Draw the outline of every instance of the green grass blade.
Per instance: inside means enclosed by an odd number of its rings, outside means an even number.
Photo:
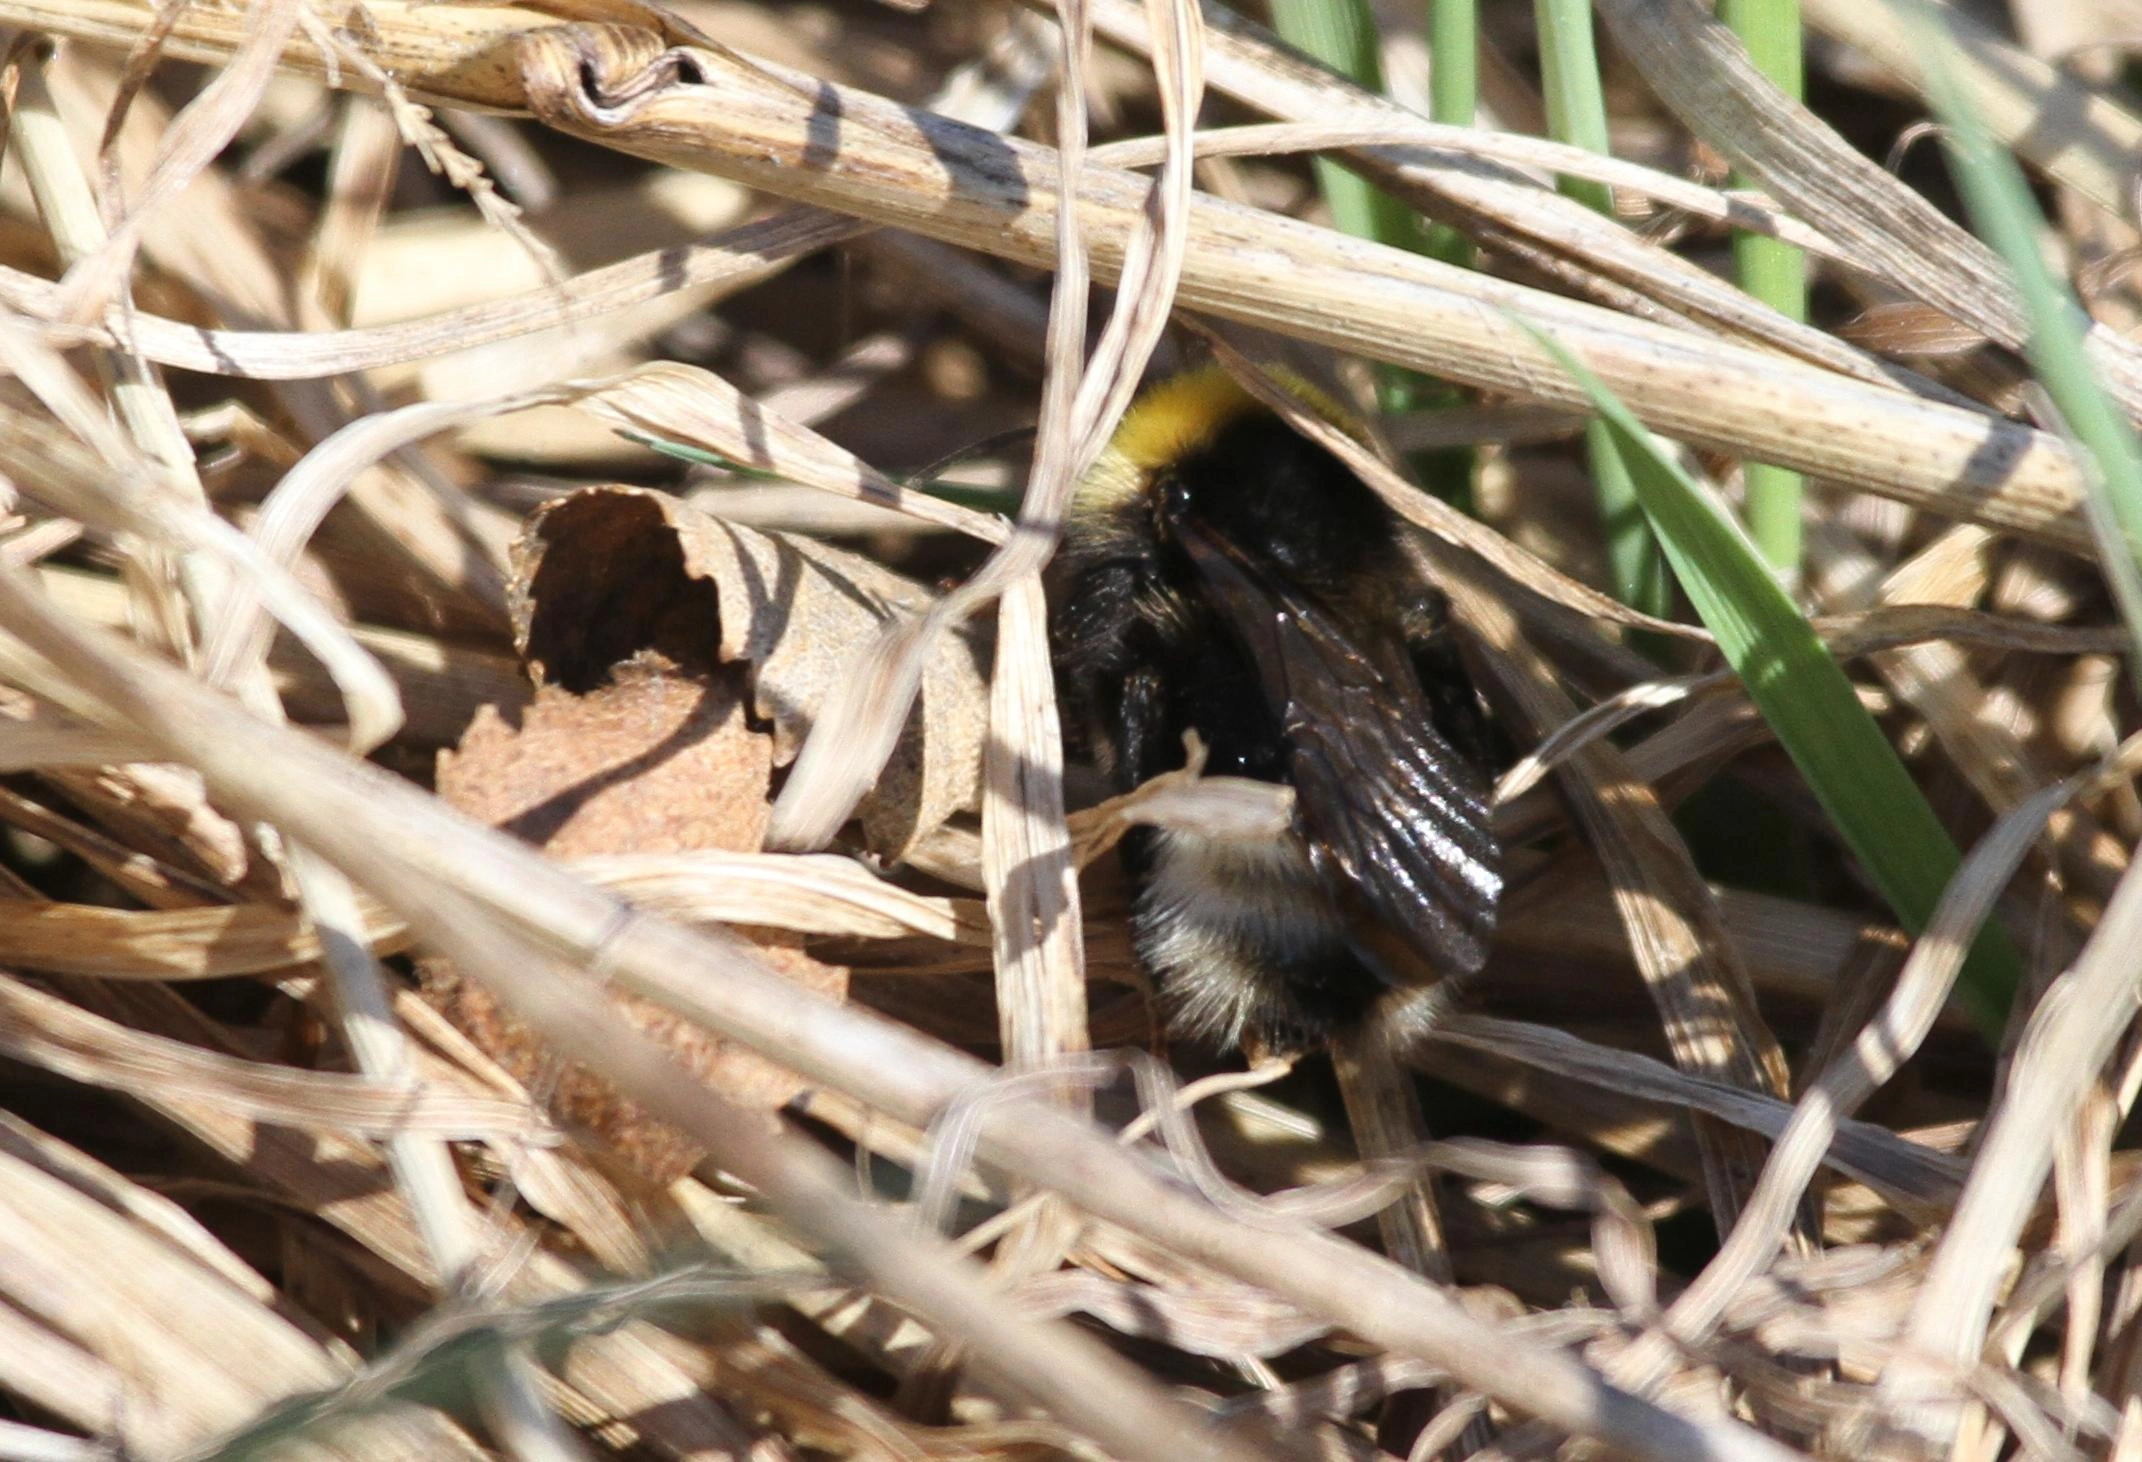
[[[1535,335],[1586,391],[1630,470],[1631,484],[1687,597],[1845,841],[1903,924],[1915,933],[1922,929],[1961,862],[1957,848],[1846,678],[1733,516],[1712,493],[1691,480],[1651,434],[1580,360],[1537,330]],[[1998,925],[1983,927],[1959,977],[1958,1000],[1989,1035],[1998,1036],[2021,975],[2018,956]]]
[[[749,480],[768,482],[788,481],[782,474],[738,461],[713,450],[657,436],[634,429],[613,428],[617,436],[663,455],[697,465],[712,467]]]
[[[1613,434],[1595,419],[1585,425],[1585,441],[1611,577],[1617,597],[1627,604],[1661,618],[1673,613],[1672,586],[1665,561]],[[1637,647],[1649,650],[1652,639],[1648,632]]]
[[[1719,16],[1741,37],[1758,69],[1795,101],[1804,97],[1803,42],[1799,0],[1721,0]],[[1802,551],[1802,506],[1804,479],[1798,473],[1769,464],[1745,463],[1745,515],[1751,535],[1772,566],[1796,584]],[[1742,288],[1753,297],[1799,322],[1807,315],[1807,270],[1801,250],[1770,237],[1741,232],[1734,237],[1735,268]]]

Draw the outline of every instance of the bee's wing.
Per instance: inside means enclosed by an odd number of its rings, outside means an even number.
[[[1288,742],[1297,821],[1320,871],[1336,885],[1351,889],[1444,975],[1468,974],[1484,962],[1501,885],[1499,852],[1491,827],[1484,774],[1444,739],[1399,646],[1365,646],[1308,596],[1292,589],[1278,572],[1253,563],[1191,519],[1179,519],[1171,525],[1223,615],[1251,652]]]
[[[1297,795],[1297,816],[1319,868],[1344,875],[1385,921],[1402,933],[1446,975],[1471,973],[1483,964],[1501,887],[1500,862],[1480,774],[1436,732],[1424,697],[1406,673],[1384,678],[1321,609],[1304,612],[1282,611],[1276,630],[1286,684],[1283,723]]]

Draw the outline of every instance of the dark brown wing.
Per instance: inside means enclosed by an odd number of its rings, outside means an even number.
[[[1469,974],[1483,963],[1501,888],[1499,850],[1492,832],[1485,773],[1443,739],[1399,645],[1367,644],[1270,567],[1253,563],[1184,514],[1169,524],[1226,621],[1239,634],[1255,662],[1288,742],[1290,778],[1296,790],[1296,820],[1317,865],[1336,890],[1353,890],[1443,975]]]

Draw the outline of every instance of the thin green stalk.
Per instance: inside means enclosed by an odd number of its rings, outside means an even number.
[[[1429,20],[1431,116],[1437,123],[1471,127],[1477,112],[1478,86],[1478,0],[1431,0]]]
[[[1589,0],[1534,0],[1540,47],[1543,91],[1550,133],[1558,139],[1604,155],[1610,152],[1605,106],[1598,68]],[[1602,423],[1595,421],[1586,428],[1586,441],[1614,590],[1623,603],[1661,617],[1671,611],[1671,584],[1655,538],[1641,508],[1618,442]],[[1564,194],[1611,217],[1612,192],[1605,184],[1566,177],[1560,186]]]
[[[1429,0],[1430,90],[1431,119],[1440,124],[1469,127],[1475,124],[1478,105],[1478,0]],[[1427,252],[1433,257],[1463,267],[1472,267],[1475,249],[1463,232],[1445,225],[1435,225],[1430,228]]]
[[[1353,80],[1365,90],[1379,95],[1385,90],[1379,38],[1369,0],[1272,0],[1273,25],[1282,40]],[[1315,163],[1319,185],[1336,226],[1344,232],[1463,265],[1470,263],[1470,246],[1451,230],[1428,231],[1412,210],[1338,163],[1320,157]],[[1389,413],[1456,406],[1463,396],[1450,385],[1402,368],[1383,366],[1376,371],[1379,406]],[[1414,454],[1409,463],[1418,478],[1441,497],[1464,509],[1470,502],[1474,455],[1467,449]],[[1463,68],[1469,79],[1474,68],[1469,60]]]
[[[1543,93],[1549,131],[1557,139],[1606,156],[1611,149],[1589,0],[1535,0],[1535,21],[1538,34]],[[1611,217],[1612,192],[1605,184],[1583,179],[1564,179],[1560,186],[1563,193]]]
[[[1791,584],[1797,581],[1802,551],[1802,503],[1804,479],[1796,472],[1769,464],[1749,462],[1745,464],[1745,515],[1751,535],[1767,560]],[[1799,101],[1804,94],[1802,29],[1799,0],[1721,0],[1720,17],[1741,37],[1755,65],[1789,97]],[[1805,320],[1807,310],[1807,276],[1804,256],[1798,248],[1765,236],[1741,232],[1734,240],[1736,268],[1741,287],[1751,296],[1795,320]]]
[[[1382,94],[1384,87],[1379,38],[1368,0],[1272,0],[1274,26],[1282,40],[1348,77],[1368,92]],[[1423,236],[1415,213],[1340,164],[1320,157],[1314,162],[1319,183],[1336,227],[1348,234],[1418,250]]]

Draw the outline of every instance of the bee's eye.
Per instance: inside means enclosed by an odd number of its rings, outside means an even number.
[[[1160,479],[1154,484],[1153,493],[1154,510],[1157,521],[1164,527],[1180,522],[1191,513],[1191,500],[1189,488],[1180,477],[1171,475]]]

